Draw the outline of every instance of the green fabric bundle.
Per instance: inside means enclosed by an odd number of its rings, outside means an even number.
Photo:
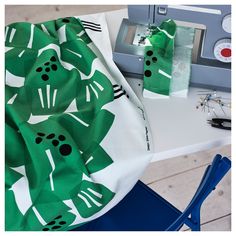
[[[112,60],[112,55],[106,21],[104,14],[83,16],[80,18],[70,17],[34,24],[24,22],[16,23],[6,26],[5,31],[5,64],[6,68],[5,77],[6,124],[5,133],[6,154],[5,161],[5,230],[10,231],[53,231],[58,230],[65,231],[75,228],[104,214],[118,203],[133,187],[149,162],[151,155],[151,142],[142,105]]]
[[[151,36],[146,39],[145,54],[144,59],[145,57],[144,68],[144,88],[143,93],[144,97],[162,97],[169,96],[170,90],[170,86],[172,75],[172,66],[174,51],[174,41],[176,30],[176,23],[172,20],[166,20],[161,23],[160,27],[153,27]]]
[[[92,181],[89,177],[91,174],[103,169],[113,162],[111,158],[101,146],[100,142],[107,134],[114,120],[114,115],[101,107],[114,99],[113,86],[104,74],[97,70],[90,79],[82,79],[90,74],[92,62],[98,58],[87,45],[92,41],[84,31],[84,28],[79,19],[71,17],[34,25],[29,23],[15,23],[7,26],[8,32],[6,40],[6,111],[6,230],[59,230],[68,229],[69,225],[75,220],[75,215],[70,212],[70,208],[65,204],[64,200],[71,199],[82,217],[88,217],[101,210],[113,197],[114,193],[103,185]],[[95,201],[100,202],[91,207],[80,200],[87,196],[82,193],[95,193]],[[11,32],[16,32],[13,38]],[[59,38],[61,32],[64,36]],[[65,35],[66,40],[62,42]],[[104,89],[106,93],[101,94]],[[98,198],[96,194],[103,197]],[[100,95],[100,99],[95,98]],[[92,155],[93,161],[90,161]],[[81,33],[81,37],[77,36]]]

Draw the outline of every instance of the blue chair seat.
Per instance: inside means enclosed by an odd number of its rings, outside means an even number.
[[[169,225],[170,221],[174,222],[182,213],[180,211],[159,195],[139,180],[134,187],[122,201],[108,212],[104,215],[99,218],[88,223],[76,229],[78,230],[95,231],[131,231],[129,230],[138,231],[159,230],[164,231]]]
[[[104,215],[73,230],[80,231],[174,231],[179,230],[182,226],[184,224],[188,225],[191,229],[196,231],[200,230],[200,209],[203,202],[231,167],[231,162],[227,157],[222,158],[218,153],[213,162],[206,170],[198,188],[192,200],[187,207],[184,212],[180,211],[170,203],[140,181],[138,181],[131,191],[126,195],[124,199]]]

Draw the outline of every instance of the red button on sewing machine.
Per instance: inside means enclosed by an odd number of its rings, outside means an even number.
[[[229,48],[225,48],[221,50],[221,55],[224,57],[231,57],[231,49]]]
[[[216,59],[222,62],[226,63],[230,63],[231,61],[231,40],[230,38],[226,38],[217,41],[214,47],[214,55]]]

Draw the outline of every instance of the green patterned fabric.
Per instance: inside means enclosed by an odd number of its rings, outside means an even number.
[[[163,21],[159,27],[154,26],[152,29],[152,34],[146,40],[145,52],[144,59],[145,59],[144,64],[144,97],[149,97],[161,95],[162,96],[169,96],[170,90],[170,86],[172,74],[172,66],[174,51],[174,41],[176,30],[176,23],[172,20]]]
[[[136,134],[131,143],[141,142],[147,138],[147,129],[141,121],[142,118],[132,119],[133,114],[141,117],[145,116],[141,107],[134,107],[130,101],[127,93],[121,85],[114,83],[114,79],[110,77],[102,61],[95,52],[96,48],[85,29],[93,30],[100,37],[102,30],[100,24],[88,22],[86,28],[79,19],[74,17],[70,17],[36,24],[22,22],[9,25],[5,28],[6,42],[5,62],[6,72],[6,86],[5,90],[6,112],[6,122],[5,137],[6,141],[5,176],[5,217],[5,230],[43,231],[54,230],[68,230],[78,226],[107,206],[119,190],[116,186],[122,186],[121,176],[115,167],[111,167],[116,171],[106,173],[106,169],[114,164],[114,158],[125,152],[120,149],[117,143],[113,143],[106,138],[116,137],[116,130],[118,130],[118,137],[123,134],[120,126],[126,127],[127,139],[129,138],[129,133]],[[122,115],[127,106],[131,121],[135,127],[135,132],[130,125],[123,123],[113,110],[120,110]],[[127,188],[115,201],[113,205],[119,201],[135,183],[138,177],[134,174],[134,179],[130,181],[133,177],[127,179]],[[113,189],[105,185],[101,176],[109,176],[113,176],[115,183]],[[136,155],[131,144],[130,146],[136,157],[146,152],[145,145],[137,144],[138,155]],[[129,145],[123,149],[129,156]],[[113,180],[106,177],[105,182],[109,184]],[[137,165],[142,166],[141,157]],[[126,176],[123,165],[119,164]],[[138,150],[143,148],[143,153]],[[142,134],[143,139],[138,135]]]

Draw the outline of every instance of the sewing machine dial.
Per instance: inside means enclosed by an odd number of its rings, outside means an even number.
[[[214,47],[214,55],[216,58],[218,60],[225,63],[230,63],[231,61],[231,39],[222,39],[218,41],[217,41]]]
[[[223,19],[222,24],[222,26],[223,30],[228,33],[231,33],[231,14],[226,15]]]

